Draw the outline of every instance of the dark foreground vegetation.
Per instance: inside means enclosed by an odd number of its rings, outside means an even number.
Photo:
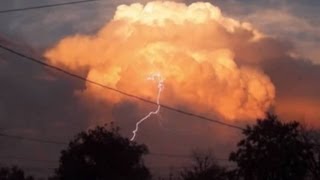
[[[268,114],[265,119],[258,119],[256,124],[251,126],[247,126],[243,131],[244,138],[237,144],[237,149],[229,155],[229,161],[233,162],[236,166],[230,169],[222,166],[217,163],[211,152],[203,153],[195,152],[192,156],[194,163],[169,177],[164,177],[159,179],[166,180],[320,180],[320,133],[316,131],[306,130],[297,122],[282,122],[274,115]],[[67,148],[61,152],[60,163],[53,176],[48,180],[149,180],[153,179],[149,170],[144,163],[143,157],[148,154],[148,148],[144,145],[133,142],[123,137],[119,133],[119,129],[112,126],[95,127],[95,129],[79,133],[69,144]],[[26,176],[22,170],[17,167],[2,167],[0,170],[0,180],[35,180],[30,176]]]

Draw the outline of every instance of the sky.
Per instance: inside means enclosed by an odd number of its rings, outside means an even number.
[[[319,1],[315,0],[300,1],[296,0],[220,0],[208,1],[210,5],[189,0],[167,3],[151,3],[147,1],[119,0],[101,0],[103,1],[61,7],[0,14],[0,43],[91,79],[154,101],[157,94],[157,82],[148,80],[148,76],[160,72],[164,79],[164,89],[161,95],[161,103],[240,126],[252,123],[266,111],[276,112],[283,120],[296,120],[310,127],[316,128],[320,127],[318,108],[320,104],[319,86],[320,68],[320,54],[318,50],[320,39]],[[31,63],[4,50],[0,50],[0,77],[1,81],[0,106],[0,130],[5,133],[30,137],[67,141],[79,131],[113,121],[120,127],[124,136],[131,137],[136,122],[156,107],[83,82],[68,76]],[[147,145],[150,151],[171,154],[186,154],[195,149],[212,149],[218,158],[226,158],[242,134],[237,130],[222,126],[167,110],[162,108],[159,114],[149,119],[142,124],[136,140]],[[44,176],[50,173],[56,167],[59,153],[63,146],[51,144],[43,144],[0,138],[1,163],[20,165],[29,172]],[[149,166],[157,173],[166,173],[168,164],[179,167],[187,160],[153,156],[149,156],[146,160]],[[39,0],[9,0],[0,2],[0,10],[47,4]],[[52,162],[14,160],[9,156],[51,160]],[[141,5],[129,6],[132,3],[141,3]],[[68,1],[56,0],[55,3]]]

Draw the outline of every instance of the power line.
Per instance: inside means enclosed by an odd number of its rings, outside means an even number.
[[[35,138],[26,137],[14,135],[4,134],[6,133],[0,133],[0,137],[10,138],[12,139],[28,141],[33,142],[49,144],[62,145],[68,145],[68,143],[59,141],[61,142],[51,140]],[[160,153],[149,153],[155,156],[160,156],[173,157],[186,158],[189,156],[185,155],[168,154]]]
[[[77,79],[87,82],[118,93],[138,100],[151,104],[155,105],[159,105],[157,103],[147,99],[141,97],[136,95],[130,94],[126,92],[122,91],[92,80],[88,79],[84,77],[68,71],[61,68],[57,66],[51,65],[41,60],[31,57],[0,44],[0,48],[1,48],[19,56],[24,58],[24,59],[55,70],[61,72],[70,76]],[[189,116],[194,117],[214,123],[215,123],[231,128],[239,130],[243,130],[245,129],[239,126],[227,123],[213,119],[200,115],[190,112],[189,112],[179,109],[166,105],[160,104],[162,108],[163,108],[176,112]]]
[[[7,13],[22,11],[32,10],[37,9],[48,8],[62,6],[76,4],[85,3],[90,2],[99,1],[101,0],[82,0],[80,1],[75,1],[62,3],[54,4],[45,5],[29,7],[13,9],[3,10],[0,11],[0,14]]]
[[[56,141],[48,140],[36,138],[32,138],[20,136],[12,135],[1,133],[0,132],[0,136],[3,137],[14,139],[21,140],[36,142],[40,143],[51,144],[62,145],[66,145],[69,143],[64,142],[60,142]]]
[[[42,159],[32,159],[19,157],[11,156],[6,157],[2,156],[0,156],[0,159],[7,159],[20,160],[24,160],[34,162],[44,162],[55,163],[59,163],[59,161],[50,160]],[[19,166],[20,168],[29,170],[30,171],[34,171],[38,173],[39,171],[46,170],[55,170],[59,167],[45,167],[23,166]],[[177,169],[190,168],[194,167],[192,165],[178,166],[180,165],[172,166],[149,166],[147,165],[148,168],[153,169]],[[225,166],[227,165],[225,165],[222,167],[231,168],[229,167],[234,168],[238,166],[232,165]]]
[[[68,145],[68,143],[66,142],[49,140],[45,139],[35,138],[26,137],[14,135],[4,134],[6,133],[0,133],[0,137],[9,138],[18,140],[22,140],[27,141],[41,143],[47,144],[62,145]],[[160,157],[175,158],[180,158],[189,159],[192,157],[188,155],[172,154],[155,152],[151,152],[147,155]],[[222,161],[228,161],[228,159],[222,158],[215,158],[215,160]],[[16,159],[21,158],[19,159],[29,160],[26,158],[18,157],[10,156]],[[35,161],[51,161],[49,160],[32,160]],[[1,157],[0,155],[0,158],[4,158],[5,157]],[[7,158],[9,158],[8,156]]]
[[[17,160],[21,161],[20,160],[24,161],[39,162],[54,163],[58,163],[59,161],[52,160],[42,159],[34,159],[22,157],[12,156],[0,156],[0,159],[6,159]]]
[[[56,160],[42,159],[35,159],[23,157],[14,156],[8,155],[10,156],[0,156],[0,159],[6,159],[24,161],[38,162],[51,163],[58,163],[60,162]],[[161,157],[175,158],[192,159],[192,156],[186,155],[173,154],[159,153],[152,152],[147,155]],[[213,158],[214,160],[221,161],[229,161],[228,159],[224,158]]]
[[[20,160],[24,161],[41,162],[54,163],[58,163],[59,161],[43,159],[34,159],[22,157],[12,156],[0,156],[0,159],[5,159]],[[160,157],[177,158],[190,159],[191,157],[192,156],[185,155],[171,154],[157,153],[153,153],[151,152],[147,155],[152,156]],[[225,160],[227,159],[222,159]]]
[[[150,155],[155,156],[163,157],[174,158],[178,158],[191,159],[192,157],[192,155],[185,155],[175,154],[159,153],[155,152],[151,152]],[[213,158],[214,160],[221,161],[230,161],[226,158]]]
[[[152,154],[154,156],[163,157],[167,157],[172,158],[170,157],[175,158],[185,158],[183,159],[188,158],[190,158],[190,156],[188,155],[172,154],[162,153],[152,152],[154,153],[149,153]]]
[[[151,166],[148,168],[155,169],[173,169],[171,170],[178,169],[191,168],[195,167],[191,165],[186,165],[184,166]],[[224,165],[221,167],[228,168],[235,168],[238,166],[234,165]]]

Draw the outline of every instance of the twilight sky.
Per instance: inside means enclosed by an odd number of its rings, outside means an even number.
[[[162,103],[167,104],[241,126],[251,122],[265,111],[273,110],[286,120],[296,120],[313,127],[320,127],[320,94],[320,53],[317,48],[320,44],[320,2],[316,0],[301,1],[297,0],[221,0],[209,1],[212,5],[208,7],[190,0],[179,2],[187,5],[172,3],[155,3],[148,6],[126,6],[117,10],[117,5],[139,2],[144,4],[149,1],[117,0],[101,0],[103,1],[61,7],[0,14],[0,43],[92,79],[129,92],[154,100],[156,93],[156,83],[145,80],[148,74],[158,70],[165,76],[165,88],[162,95]],[[3,50],[0,50],[0,130],[5,133],[24,136],[67,141],[76,133],[99,124],[107,123],[113,120],[121,128],[124,135],[130,137],[136,121],[155,107],[90,85],[67,76],[28,62]],[[159,115],[150,119],[143,124],[136,140],[146,144],[152,152],[159,152],[173,154],[187,154],[193,149],[213,149],[217,157],[225,158],[240,136],[238,131],[162,109]],[[6,157],[10,156],[57,161],[62,146],[33,143],[0,138],[0,151],[3,157],[0,161],[6,164],[18,164],[30,172],[46,176],[58,163],[15,160]],[[167,165],[180,166],[183,161],[170,158],[151,156],[147,158],[148,165],[159,173],[167,172]],[[39,0],[7,0],[0,2],[0,10],[47,4]],[[201,12],[206,12],[212,16],[200,18]],[[65,0],[57,0],[53,3],[68,2]],[[192,9],[200,9],[200,13]]]

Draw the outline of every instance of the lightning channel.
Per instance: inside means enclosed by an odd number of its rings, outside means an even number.
[[[148,80],[157,81],[157,87],[158,89],[156,101],[157,105],[157,108],[153,111],[150,112],[136,123],[135,129],[132,131],[133,135],[131,139],[129,140],[133,141],[134,140],[136,136],[138,131],[139,131],[139,125],[145,121],[146,120],[153,115],[155,115],[159,113],[161,108],[160,102],[161,94],[162,90],[163,92],[164,86],[164,79],[162,78],[160,73],[155,73],[157,74],[152,74],[149,78],[148,76]]]

